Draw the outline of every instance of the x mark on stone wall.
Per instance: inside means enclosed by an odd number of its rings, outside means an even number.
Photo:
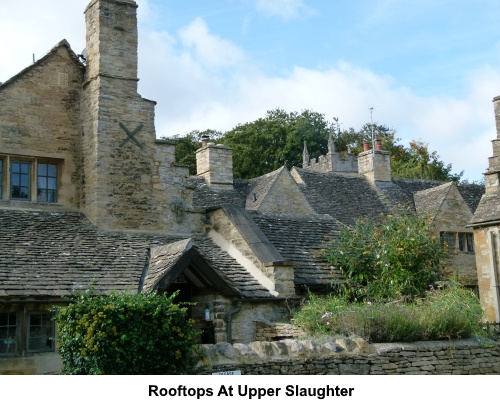
[[[122,141],[119,145],[120,148],[124,146],[130,139],[133,140],[136,145],[142,149],[143,149],[143,145],[135,138],[135,135],[143,128],[143,124],[140,124],[135,130],[131,132],[121,121],[119,124],[122,129],[128,134],[127,138]]]

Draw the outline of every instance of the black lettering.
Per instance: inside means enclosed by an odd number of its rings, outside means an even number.
[[[158,390],[158,386],[154,385],[149,385],[149,396],[152,396],[153,393],[155,396],[159,396],[157,392]]]

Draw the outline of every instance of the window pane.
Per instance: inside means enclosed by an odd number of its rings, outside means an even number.
[[[37,198],[39,202],[57,202],[57,165],[51,164],[38,164],[37,185]]]
[[[467,251],[470,252],[474,252],[474,245],[473,234],[467,234]]]
[[[56,177],[57,175],[57,166],[53,164],[49,164],[47,165],[48,171],[48,176],[52,177]]]
[[[28,188],[26,187],[20,187],[20,198],[24,199],[28,199]]]
[[[456,248],[455,247],[455,233],[441,232],[440,234],[442,243],[445,244],[447,244],[450,249]]]
[[[47,193],[47,202],[56,202],[56,191],[54,190],[49,190]]]
[[[38,182],[37,180],[38,186],[38,188],[46,189],[47,187],[47,178],[45,177],[38,177]]]
[[[16,313],[0,313],[0,354],[15,354],[17,351],[16,318]]]
[[[38,193],[37,198],[39,202],[47,202],[47,192],[46,190],[38,189]]]
[[[54,347],[54,343],[53,339],[54,335],[54,326],[52,320],[51,321],[52,315],[49,313],[45,313],[41,314],[29,314],[28,325],[29,332],[28,333],[28,351],[52,351]]]
[[[11,198],[18,199],[24,199],[28,200],[30,196],[29,195],[30,184],[29,175],[29,163],[13,162],[11,166]]]
[[[459,249],[461,251],[465,251],[465,235],[463,233],[459,233],[458,235]]]
[[[41,176],[46,176],[47,174],[47,164],[38,164],[38,175]]]
[[[51,190],[55,190],[56,188],[56,180],[55,178],[51,178],[49,177],[48,179],[47,188]]]

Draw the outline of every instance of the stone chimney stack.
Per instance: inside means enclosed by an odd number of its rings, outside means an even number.
[[[389,187],[392,185],[390,159],[390,155],[388,151],[382,150],[382,145],[380,140],[376,140],[375,145],[375,150],[366,150],[358,155],[358,170],[359,174],[364,176],[369,179],[372,183],[378,187]]]
[[[233,189],[233,174],[232,149],[221,144],[217,144],[210,142],[207,136],[202,137],[202,147],[196,151],[196,157],[197,175],[204,177],[208,185],[214,188],[221,189]]]
[[[500,190],[500,96],[498,96],[493,99],[496,128],[497,136],[492,142],[493,146],[493,156],[489,158],[489,164],[488,171],[484,174],[486,190],[486,194],[498,193]]]

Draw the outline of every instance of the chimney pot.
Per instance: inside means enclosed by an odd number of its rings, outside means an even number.
[[[375,142],[375,149],[379,151],[382,150],[382,141],[379,139],[378,138]]]
[[[207,145],[209,141],[209,135],[205,134],[203,135],[202,135],[201,139],[202,147],[208,146]]]
[[[368,142],[364,142],[363,145],[364,151],[369,151],[370,149],[370,143]]]

